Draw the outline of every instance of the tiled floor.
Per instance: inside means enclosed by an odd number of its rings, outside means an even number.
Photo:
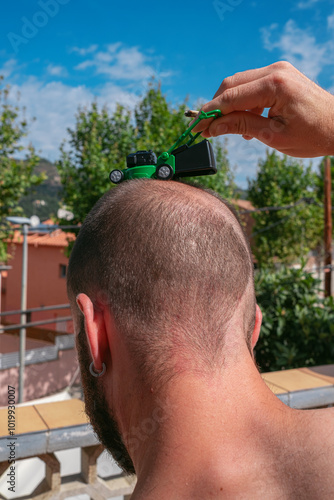
[[[302,369],[283,370],[276,372],[270,372],[262,374],[262,377],[270,388],[275,387],[274,393],[279,393],[278,388],[286,392],[298,391],[328,386],[329,387],[334,385],[334,376],[330,382],[330,377],[324,377],[311,370],[302,368]]]
[[[87,417],[84,411],[84,402],[73,398],[72,400],[21,407],[17,407],[15,413],[15,434],[20,434],[40,431],[84,424],[88,422]],[[0,410],[0,437],[4,436],[8,436],[8,411],[6,407]]]

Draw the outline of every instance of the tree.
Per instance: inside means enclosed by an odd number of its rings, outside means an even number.
[[[325,159],[323,158],[320,164],[319,164],[316,184],[316,188],[317,196],[321,203],[324,203],[324,163]],[[334,157],[330,157],[331,167],[331,194],[332,208],[334,205]],[[334,225],[333,223],[332,229],[332,233],[334,236]]]
[[[21,145],[21,140],[27,134],[28,126],[26,119],[21,116],[22,112],[18,106],[13,106],[9,104],[9,100],[10,86],[2,86],[3,78],[0,76],[0,187],[1,191],[0,214],[0,262],[4,262],[8,259],[7,248],[7,243],[12,233],[11,229],[5,218],[11,216],[24,215],[23,210],[19,204],[20,199],[33,187],[39,185],[45,178],[44,174],[37,175],[33,175],[33,171],[39,160],[34,149],[31,145],[25,148]],[[25,160],[18,160],[14,158],[20,155],[26,148]]]
[[[174,108],[169,105],[161,90],[160,84],[155,85],[153,81],[149,85],[147,92],[135,109],[135,122],[136,146],[138,150],[145,149],[152,149],[158,156],[167,149],[172,146],[180,135],[185,131],[188,126],[189,122],[183,114],[187,108],[185,102]]]
[[[334,297],[324,298],[319,297],[319,287],[320,281],[302,269],[298,269],[282,267],[279,271],[273,272],[267,269],[262,269],[255,274],[255,284],[257,301],[262,311],[263,317],[260,337],[255,350],[257,363],[263,371],[269,371],[332,363],[334,356]]]
[[[255,212],[252,216],[255,220],[254,234],[255,242],[253,251],[260,265],[272,265],[276,262],[290,263],[305,256],[309,250],[316,247],[321,238],[323,224],[322,219],[322,210],[318,204],[316,189],[316,175],[312,172],[311,167],[305,167],[301,162],[286,156],[280,157],[275,151],[271,153],[267,152],[266,159],[259,162],[259,167],[256,178],[248,182],[248,198],[255,207],[279,207],[296,204],[297,205],[289,209],[274,211]]]
[[[79,109],[76,119],[76,124],[73,130],[69,129],[70,139],[69,144],[63,143],[61,147],[61,156],[57,164],[63,187],[63,201],[67,209],[74,214],[73,224],[82,222],[90,210],[104,192],[113,187],[109,180],[109,174],[111,170],[116,168],[123,169],[126,165],[126,156],[134,151],[151,149],[158,155],[173,145],[181,134],[187,129],[189,122],[184,115],[186,104],[184,103],[174,108],[169,105],[158,84],[152,82],[149,86],[147,91],[136,107],[133,118],[130,111],[119,105],[112,115],[106,108],[100,110],[95,102],[90,108]],[[217,144],[216,149],[220,172],[217,176],[217,189],[223,192],[223,185],[228,184],[232,178],[226,156],[226,149]],[[210,187],[214,187],[214,181],[203,181],[211,182]]]
[[[67,129],[70,136],[69,144],[63,143],[60,149],[61,155],[57,165],[63,188],[63,202],[68,210],[72,212],[74,216],[72,223],[76,224],[81,223],[96,202],[111,186],[109,179],[109,173],[114,168],[124,168],[127,154],[132,151],[135,146],[134,137],[134,128],[131,122],[131,113],[121,106],[117,106],[115,113],[111,117],[106,107],[99,111],[98,106],[94,101],[90,108],[80,108],[76,118],[75,130]]]

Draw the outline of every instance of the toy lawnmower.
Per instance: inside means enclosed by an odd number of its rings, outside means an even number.
[[[150,178],[164,180],[169,180],[175,178],[194,176],[211,175],[217,172],[216,164],[213,149],[211,143],[206,139],[196,144],[192,144],[201,133],[192,134],[192,130],[201,120],[211,118],[216,118],[223,115],[220,110],[215,110],[207,112],[200,111],[197,118],[191,125],[177,140],[170,149],[164,152],[157,158],[156,154],[151,150],[138,151],[127,156],[127,167],[123,170],[116,169],[111,171],[110,176],[110,181],[117,184],[125,180],[139,178]]]

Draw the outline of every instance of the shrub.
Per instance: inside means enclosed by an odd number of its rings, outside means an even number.
[[[275,272],[263,269],[255,275],[255,284],[257,295],[257,301],[263,313],[263,322],[260,336],[256,349],[256,360],[262,371],[272,371],[299,367],[334,363],[334,297],[322,298],[319,286],[321,282],[303,269],[284,268]]]

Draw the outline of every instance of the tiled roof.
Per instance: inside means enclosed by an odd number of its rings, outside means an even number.
[[[238,199],[239,200],[232,200],[233,205],[237,205],[238,209],[241,210],[254,210],[254,207],[250,201]]]
[[[55,231],[44,233],[36,233],[28,234],[28,245],[40,246],[63,247],[63,248],[68,246],[68,241],[72,241],[75,239],[75,235],[72,233],[67,233],[59,229],[53,230]],[[16,230],[14,233],[14,237],[11,241],[12,244],[22,244],[23,240],[22,232]]]

